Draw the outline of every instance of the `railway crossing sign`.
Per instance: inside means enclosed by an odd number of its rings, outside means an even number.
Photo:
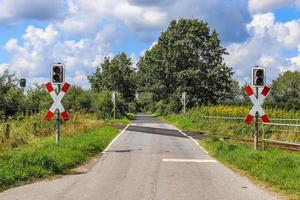
[[[269,94],[270,88],[268,85],[265,85],[261,93],[257,93],[257,98],[255,95],[251,86],[247,85],[249,86],[246,86],[245,90],[250,99],[253,104],[253,106],[250,112],[246,118],[244,122],[246,124],[250,124],[256,113],[257,111],[258,113],[262,119],[263,122],[267,123],[271,122],[270,121],[268,117],[265,113],[262,107],[261,107],[267,95]]]
[[[50,121],[53,117],[55,111],[58,110],[60,113],[65,122],[66,121],[69,119],[68,113],[65,110],[61,102],[65,94],[68,90],[70,86],[71,85],[66,82],[65,82],[60,92],[57,95],[56,93],[51,83],[52,82],[49,82],[45,84],[45,87],[53,100],[53,103],[45,117],[45,121],[46,120]]]

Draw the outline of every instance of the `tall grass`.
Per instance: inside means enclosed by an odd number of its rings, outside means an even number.
[[[16,185],[57,174],[63,174],[68,172],[68,170],[77,165],[86,161],[90,157],[102,151],[107,145],[117,134],[118,130],[114,128],[103,125],[99,128],[94,128],[87,132],[86,131],[78,132],[68,136],[63,135],[60,145],[56,145],[54,140],[50,137],[44,138],[36,138],[29,142],[28,144],[0,153],[0,191]]]
[[[17,120],[11,120],[4,122],[0,122],[0,151],[11,148],[14,148],[20,145],[28,143],[35,138],[45,137],[47,136],[54,135],[55,129],[55,119],[49,122],[44,120],[44,116],[39,114],[36,115],[23,118],[25,119]],[[88,131],[100,125],[104,121],[97,120],[95,116],[91,114],[83,113],[73,113],[69,121],[65,122],[62,121],[61,131],[63,135],[70,135],[75,133],[79,131]],[[10,126],[9,138],[5,137],[4,130],[7,124],[11,125]]]

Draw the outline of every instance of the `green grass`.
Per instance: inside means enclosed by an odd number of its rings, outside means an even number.
[[[174,125],[178,128],[182,130],[189,131],[196,131],[200,132],[201,130],[200,124],[193,121],[186,116],[184,115],[180,115],[172,114],[174,115],[162,116],[161,117],[162,119]]]
[[[122,118],[119,118],[106,120],[103,122],[107,125],[126,125],[130,123],[131,123],[131,122],[130,118],[126,117]]]
[[[55,119],[49,122],[44,120],[44,114],[37,114],[33,116],[28,116],[18,120],[9,120],[6,122],[0,122],[0,152],[5,151],[8,149],[15,148],[22,145],[30,143],[33,139],[47,137],[51,135],[55,132]],[[97,119],[93,114],[87,113],[72,113],[70,120],[66,122],[62,122],[61,126],[61,130],[64,135],[71,135],[74,133],[88,131],[100,126],[103,121]],[[4,130],[7,124],[10,124],[9,138],[5,137]]]
[[[91,157],[101,152],[118,133],[118,129],[103,125],[90,131],[78,133],[67,137],[62,136],[60,145],[56,145],[54,137],[40,138],[33,139],[29,144],[5,151],[0,154],[0,191],[10,187],[33,181],[38,179],[47,177],[58,174],[63,174],[68,173],[70,169],[86,161]]]
[[[215,157],[222,162],[236,169],[240,170],[252,179],[262,182],[269,186],[273,188],[277,191],[286,195],[291,199],[300,199],[300,154],[275,149],[271,149],[267,151],[255,151],[250,147],[243,144],[239,144],[232,142],[216,140],[204,140],[200,141],[200,144],[209,151],[210,154]]]

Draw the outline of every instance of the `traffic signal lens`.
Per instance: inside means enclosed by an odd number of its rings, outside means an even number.
[[[258,76],[258,77],[263,75],[263,70],[257,70],[256,72],[256,76]]]
[[[56,82],[60,82],[60,76],[58,74],[54,74],[53,77],[53,81]]]
[[[60,67],[56,66],[53,68],[54,73],[60,73],[61,69],[60,71]]]
[[[256,85],[263,85],[264,79],[262,77],[258,77],[256,80]]]

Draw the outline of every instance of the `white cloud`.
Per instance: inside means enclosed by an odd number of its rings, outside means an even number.
[[[12,58],[11,64],[13,68],[17,71],[22,70],[26,74],[30,76],[34,76],[41,73],[42,68],[41,64],[45,62],[49,56],[49,51],[55,43],[58,37],[58,33],[51,24],[44,29],[35,28],[34,26],[28,26],[25,33],[23,37],[24,42],[23,45],[18,44],[18,40],[14,38],[9,40],[5,45],[5,49],[11,54]]]
[[[116,26],[125,25],[122,29],[127,29],[126,32],[133,32],[143,41],[149,42],[155,40],[159,32],[166,28],[170,20],[177,19],[181,17],[186,18],[198,18],[207,21],[211,28],[215,29],[219,32],[221,37],[225,42],[236,41],[242,41],[248,36],[244,25],[251,19],[248,11],[247,2],[236,0],[226,3],[219,0],[212,1],[198,0],[175,1],[165,0],[161,1],[153,0],[155,1],[144,0],[140,1],[132,0],[95,0],[91,1],[81,0],[67,0],[68,9],[66,17],[62,20],[57,22],[57,26],[63,31],[69,34],[89,35],[93,35],[99,28],[108,23]]]
[[[32,80],[43,81],[49,76],[49,67],[54,62],[60,62],[65,63],[68,80],[72,84],[80,85],[86,88],[90,87],[85,75],[92,73],[98,65],[102,62],[104,57],[109,53],[110,47],[107,41],[103,39],[99,39],[100,36],[96,37],[93,39],[85,38],[77,40],[70,40],[60,41],[60,35],[57,29],[51,24],[50,24],[43,29],[34,27],[33,25],[28,26],[21,40],[13,38],[6,43],[5,48],[11,55],[12,58],[10,64],[11,71],[17,72],[18,76],[30,79],[29,84],[33,84]],[[0,70],[1,70],[8,65],[0,64]]]
[[[277,8],[284,7],[297,4],[299,3],[299,0],[250,0],[248,1],[249,11],[253,13],[261,12],[270,11]]]
[[[128,30],[132,30],[137,33],[138,36],[142,36],[146,30],[150,36],[149,31],[155,31],[159,30],[168,24],[168,14],[164,12],[161,8],[157,7],[150,7],[138,6],[130,3],[126,0],[96,0],[92,1],[78,0],[68,0],[68,13],[64,20],[57,22],[57,26],[63,31],[69,34],[92,35],[100,29],[104,25],[108,23],[116,27],[120,25],[120,22],[125,25]]]
[[[129,26],[136,30],[145,29],[157,29],[161,28],[167,24],[168,22],[168,15],[158,9],[150,8],[145,8],[129,4],[129,3],[125,2],[123,3],[119,3],[114,9],[114,16],[120,20],[122,20]]]
[[[253,20],[247,26],[248,29],[250,33],[256,37],[267,37],[271,38],[275,40],[282,46],[286,48],[291,49],[297,48],[298,44],[300,44],[300,21],[298,20],[294,20],[283,23],[281,22],[275,22],[275,17],[273,13],[266,13],[264,14],[260,14],[254,15]]]
[[[38,28],[35,27],[31,25],[27,27],[26,32],[26,33],[23,37],[25,42],[24,46],[31,49],[40,50],[40,52],[44,48],[48,46],[51,46],[57,41],[59,33],[58,32],[53,26],[54,25],[50,24],[45,28],[45,30]]]
[[[151,50],[158,42],[157,40],[155,41],[151,44],[149,48],[145,49],[142,51],[141,50],[140,56],[144,56],[144,55],[147,50]]]
[[[9,70],[9,64],[5,63],[1,63],[3,64],[0,64],[0,74],[2,74],[5,70]]]
[[[236,78],[242,82],[247,81],[249,82],[251,73],[251,67],[258,65],[267,67],[268,77],[269,82],[277,77],[279,73],[288,70],[300,70],[300,55],[293,58],[284,58],[281,54],[282,50],[288,49],[290,50],[297,49],[300,44],[300,22],[295,20],[289,21],[284,23],[275,21],[274,13],[267,13],[263,14],[258,14],[254,16],[252,21],[246,26],[251,36],[247,41],[240,43],[234,43],[229,45],[226,50],[231,54],[225,57],[225,62],[234,69]]]
[[[277,41],[283,45],[285,47],[291,49],[296,48],[300,43],[300,21],[298,20],[294,20],[284,23],[277,23],[274,28],[276,36]]]
[[[137,69],[137,65],[138,59],[137,59],[135,54],[133,53],[131,53],[130,57],[132,64],[132,66],[130,66],[134,69]]]

